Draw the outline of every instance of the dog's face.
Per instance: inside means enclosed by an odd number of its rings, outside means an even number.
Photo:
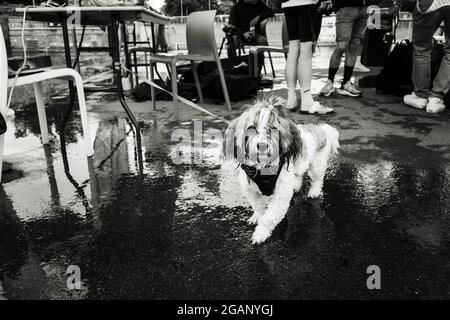
[[[241,163],[261,169],[267,167],[277,167],[281,160],[288,163],[296,159],[301,151],[301,139],[300,134],[294,122],[293,122],[286,117],[284,105],[286,100],[279,98],[272,97],[261,100],[258,100],[229,125],[226,134],[225,157],[229,159],[232,158]]]

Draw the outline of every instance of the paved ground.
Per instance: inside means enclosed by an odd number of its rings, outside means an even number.
[[[178,142],[170,141],[174,129],[185,129],[193,133],[193,119],[201,120],[204,131],[212,128],[224,130],[225,124],[184,106],[177,116],[169,102],[159,102],[157,112],[149,112],[149,103],[131,104],[144,127],[144,175],[138,175],[133,135],[117,102],[96,105],[96,98],[91,96],[89,118],[92,135],[95,139],[95,159],[85,160],[79,121],[75,120],[69,129],[67,150],[68,166],[64,167],[56,126],[66,99],[51,101],[48,111],[53,140],[50,146],[44,149],[40,145],[39,132],[34,105],[18,109],[8,131],[6,153],[15,170],[5,175],[5,182],[0,190],[0,286],[0,298],[52,298],[75,299],[116,298],[261,299],[338,298],[450,298],[450,215],[450,143],[449,112],[433,115],[404,106],[398,97],[379,95],[369,87],[361,99],[332,97],[325,101],[336,110],[336,115],[325,117],[291,115],[297,123],[326,122],[341,130],[341,155],[334,160],[327,174],[323,200],[308,201],[302,193],[295,196],[287,216],[266,244],[254,247],[249,243],[252,229],[245,221],[252,212],[237,187],[233,168],[222,168],[210,139],[202,142],[202,164],[186,165],[173,163],[172,157]],[[369,291],[366,287],[366,267],[378,264],[382,273],[382,291]],[[83,285],[79,291],[67,291],[65,270],[70,265],[80,266]],[[231,114],[220,104],[208,103],[208,109],[228,119],[236,117],[250,100],[235,104]],[[317,92],[325,73],[316,69],[313,91]],[[273,94],[285,95],[282,81],[278,78]]]

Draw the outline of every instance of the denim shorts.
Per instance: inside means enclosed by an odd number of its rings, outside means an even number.
[[[367,28],[367,20],[369,16],[367,12],[367,7],[363,6],[364,7],[343,7],[339,9],[336,13],[336,41],[349,41],[353,38],[363,39]]]

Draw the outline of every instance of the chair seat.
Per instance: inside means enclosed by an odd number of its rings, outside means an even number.
[[[14,78],[8,79],[8,87],[11,87],[12,85],[19,86],[30,84],[37,82],[41,82],[50,79],[72,79],[77,80],[82,84],[82,79],[79,73],[72,69],[68,68],[60,68],[58,69],[53,69],[32,74],[29,75],[19,76],[16,81]]]
[[[251,46],[250,49],[250,51],[255,52],[266,51],[275,52],[286,53],[288,52],[288,48],[286,46],[285,48],[281,47],[263,46]]]
[[[153,49],[149,47],[132,47],[128,49],[128,52],[131,53],[140,52],[144,52],[153,53]]]
[[[129,54],[139,52],[144,52],[153,54],[154,53],[154,49],[150,47],[146,46],[135,46],[137,47],[132,47],[128,49]],[[164,53],[165,51],[158,50],[157,52],[160,53]]]
[[[58,68],[51,66],[53,67],[46,67],[31,69],[25,70],[20,73],[19,77],[21,77],[38,73],[53,70]],[[11,79],[16,77],[16,72],[10,70],[8,74],[8,78]]]
[[[151,55],[149,59],[153,62],[166,63],[171,63],[175,61],[185,60],[186,61],[215,61],[215,57],[213,55],[209,56],[200,55],[194,54],[172,54],[168,53],[170,54],[159,54]]]

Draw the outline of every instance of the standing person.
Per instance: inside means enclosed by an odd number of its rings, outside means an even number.
[[[300,112],[311,114],[328,114],[333,112],[333,109],[325,106],[314,100],[311,93],[312,65],[312,61],[313,41],[317,40],[320,30],[321,25],[313,22],[317,12],[317,6],[318,0],[289,0],[283,2],[282,6],[285,17],[286,24],[289,41],[289,50],[286,65],[286,78],[288,93],[288,97],[286,107],[292,111],[298,109],[296,91],[297,78],[300,84],[301,94],[301,101]]]
[[[236,54],[235,50],[240,48],[241,44],[254,45],[260,45],[267,46],[268,42],[266,37],[260,33],[260,25],[263,20],[270,18],[274,16],[274,11],[270,8],[261,0],[239,0],[231,9],[229,19],[229,23],[232,28],[232,37],[233,45],[228,47],[228,57],[234,57]],[[259,65],[258,76],[264,63],[264,54],[263,52],[259,54],[258,62],[259,60]]]
[[[404,103],[419,109],[425,109],[430,113],[435,113],[443,111],[445,107],[443,100],[450,88],[450,0],[430,0],[428,1],[419,1],[418,5],[413,14],[413,33],[412,37],[413,51],[413,62],[412,79],[414,86],[414,91],[410,94],[404,97]],[[444,54],[440,67],[430,91],[431,75],[431,54],[433,47],[433,36],[436,31],[443,21],[446,41],[445,45]],[[422,9],[421,5],[429,5]]]
[[[360,96],[362,93],[351,81],[355,64],[362,45],[367,25],[368,14],[367,11],[366,0],[334,0],[334,5],[336,13],[336,46],[330,60],[327,82],[320,92],[321,96],[329,96],[336,91],[334,86],[334,80],[342,59],[343,54],[345,53],[344,75],[341,87],[337,90],[338,94],[356,97]]]

